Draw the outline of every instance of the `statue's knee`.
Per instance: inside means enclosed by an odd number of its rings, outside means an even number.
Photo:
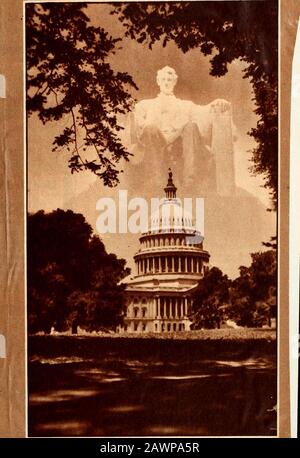
[[[199,130],[197,124],[195,122],[189,121],[185,126],[183,129],[183,132],[199,132]]]
[[[152,124],[151,124],[144,126],[143,133],[145,135],[159,135],[160,133],[159,129],[156,125]]]
[[[150,146],[155,146],[158,148],[164,147],[165,145],[165,140],[161,132],[157,126],[150,124],[146,126],[145,127],[141,136],[141,143],[145,145],[144,146],[148,148]]]

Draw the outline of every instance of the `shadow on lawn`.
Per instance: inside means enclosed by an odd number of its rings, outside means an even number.
[[[29,369],[29,436],[163,436],[236,435],[274,435],[276,418],[272,409],[276,402],[276,359],[274,355],[249,355],[239,358],[232,358],[224,352],[214,358],[189,354],[187,360],[174,354],[171,358],[143,357],[140,351],[140,358],[124,358],[123,352],[106,354],[99,352],[98,358],[90,354],[88,358],[76,355],[69,356],[57,355],[51,358],[48,346],[46,355],[31,354]]]

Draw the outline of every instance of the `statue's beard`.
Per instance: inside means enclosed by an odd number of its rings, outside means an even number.
[[[161,89],[160,92],[161,94],[168,95],[173,95],[173,88],[167,90],[165,89]]]
[[[173,93],[175,85],[173,85],[170,87],[165,87],[161,85],[159,85],[161,95],[162,94],[169,95],[173,95]]]

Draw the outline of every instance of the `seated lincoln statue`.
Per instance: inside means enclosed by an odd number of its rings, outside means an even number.
[[[132,154],[130,169],[133,174],[136,188],[145,186],[145,180],[149,179],[154,186],[156,181],[161,184],[160,170],[164,171],[171,167],[178,184],[185,194],[191,190],[203,193],[212,192],[222,195],[231,195],[235,190],[234,178],[233,149],[233,126],[231,112],[231,104],[224,99],[217,99],[205,106],[198,105],[190,101],[177,98],[173,93],[177,80],[177,75],[174,69],[167,66],[157,72],[157,83],[160,89],[159,93],[155,98],[139,101],[130,117],[129,134],[127,138],[127,146]]]

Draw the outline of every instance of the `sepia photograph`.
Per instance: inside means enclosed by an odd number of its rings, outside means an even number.
[[[26,162],[27,396],[28,437],[274,437],[278,436],[278,32],[278,2],[274,0],[241,0],[237,1],[87,2],[26,2],[24,9],[26,109]],[[280,313],[288,313],[288,305],[282,304]]]

